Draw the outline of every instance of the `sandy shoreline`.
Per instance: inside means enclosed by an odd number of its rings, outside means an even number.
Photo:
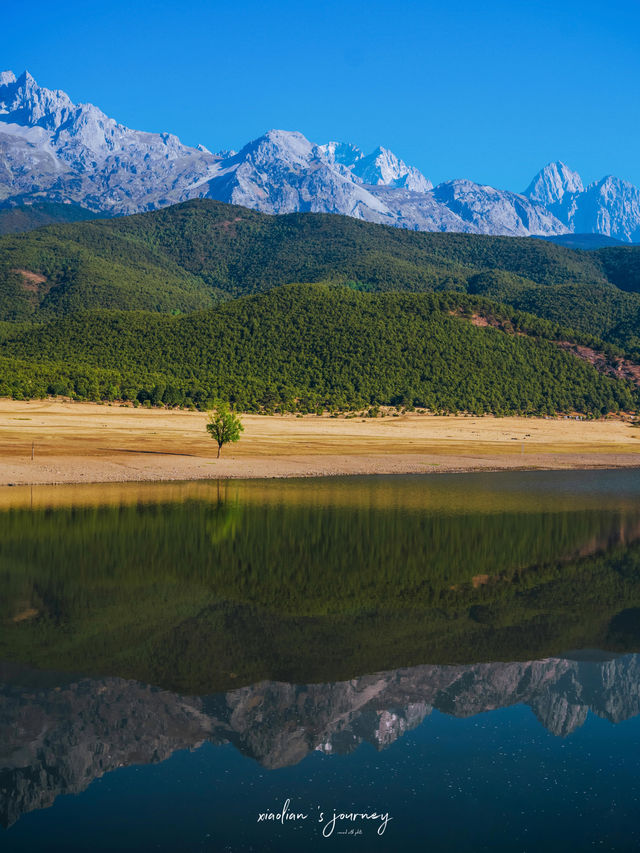
[[[358,474],[424,473],[511,470],[640,467],[640,428],[618,420],[582,421],[559,419],[450,416],[445,417],[411,414],[376,419],[247,415],[242,418],[246,430],[240,442],[224,448],[221,460],[215,458],[216,447],[204,430],[206,417],[203,413],[55,401],[15,401],[0,399],[0,485],[195,480],[202,479],[300,477]]]

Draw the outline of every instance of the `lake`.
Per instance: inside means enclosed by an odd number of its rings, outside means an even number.
[[[10,851],[310,851],[330,849],[369,851],[530,851],[635,850],[640,846],[640,478],[634,470],[584,471],[0,488],[0,849]]]

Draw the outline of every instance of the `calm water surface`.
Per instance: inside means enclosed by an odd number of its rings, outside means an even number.
[[[0,489],[0,849],[10,851],[276,851],[323,850],[438,851],[637,850],[640,844],[640,475],[634,470],[347,478],[315,480]]]

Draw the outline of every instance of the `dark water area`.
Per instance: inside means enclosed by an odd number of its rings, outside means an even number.
[[[640,747],[640,478],[634,470],[340,478],[318,480],[15,488],[0,492],[0,849],[12,851],[156,850],[171,851],[356,849],[361,850],[633,850],[639,847]]]

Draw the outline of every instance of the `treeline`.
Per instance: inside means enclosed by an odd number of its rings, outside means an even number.
[[[598,345],[594,338],[569,332],[550,322],[462,294],[367,293],[336,285],[291,285],[261,295],[224,302],[214,309],[176,318],[141,312],[85,312],[9,335],[0,346],[0,395],[24,398],[57,394],[84,400],[130,400],[138,404],[205,407],[215,399],[223,399],[242,411],[287,411],[360,410],[382,406],[399,406],[433,411],[508,414],[546,414],[575,411],[596,416],[620,410],[635,410],[639,402],[636,387],[601,375],[591,365],[558,348],[552,341],[561,339]],[[486,316],[501,328],[477,327],[470,319]]]

